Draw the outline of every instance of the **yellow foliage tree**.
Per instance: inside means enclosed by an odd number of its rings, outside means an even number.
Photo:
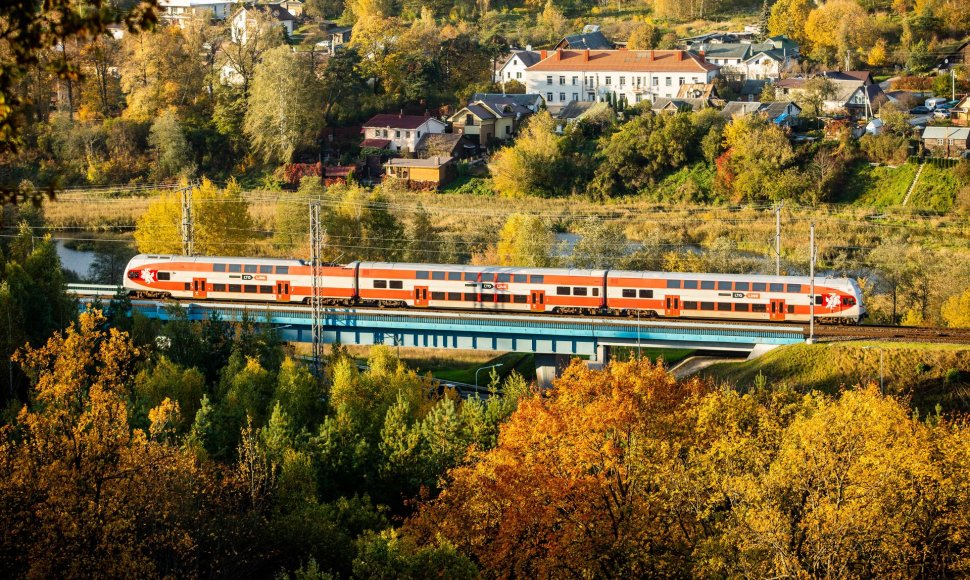
[[[811,48],[805,33],[805,24],[811,11],[815,4],[812,0],[779,0],[772,6],[768,22],[768,30],[771,35],[785,35],[799,43],[803,53],[809,52]]]
[[[211,180],[203,179],[202,183],[192,191],[194,253],[201,255],[243,255],[252,250],[254,224],[249,212],[248,202],[242,197],[239,185],[233,179],[228,182],[226,188],[221,190]],[[181,201],[177,192],[162,195],[149,205],[148,209],[138,220],[134,235],[139,251],[145,253],[178,254],[182,253],[181,230]]]
[[[853,0],[831,0],[812,10],[805,24],[805,36],[811,44],[810,53],[814,59],[830,65],[843,62],[848,52],[850,60],[872,45],[873,37],[872,19],[863,7]]]
[[[942,306],[941,313],[943,319],[949,327],[970,327],[970,288],[960,294],[952,296],[945,301]]]
[[[161,441],[177,416],[177,406],[168,401],[150,412],[153,438],[129,425],[127,404],[137,352],[126,333],[105,329],[106,319],[99,311],[88,311],[64,333],[55,334],[44,346],[19,353],[16,358],[33,382],[31,404],[20,411],[13,427],[0,433],[0,526],[4,531],[0,543],[6,572],[16,576],[164,576],[161,566],[190,569],[197,545],[183,524],[188,521],[183,510],[193,502],[196,486],[208,487],[194,459],[177,447],[170,447]]]
[[[549,267],[552,263],[552,251],[554,240],[554,234],[539,217],[516,213],[508,217],[501,231],[496,252],[499,265],[508,266],[533,267]]]
[[[555,177],[556,167],[562,157],[559,148],[561,138],[555,134],[555,121],[548,112],[543,111],[531,117],[512,146],[502,149],[493,156],[489,165],[495,190],[503,196],[516,197],[547,194],[552,192],[557,182]]]
[[[873,47],[869,51],[867,59],[869,65],[877,67],[886,65],[888,61],[887,43],[886,43],[885,39],[879,39]]]

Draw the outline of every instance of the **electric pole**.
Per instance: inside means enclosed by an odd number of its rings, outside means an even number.
[[[781,241],[781,209],[784,207],[783,204],[778,204],[775,209],[776,219],[775,249],[776,257],[776,276],[780,276]]]
[[[816,256],[815,233],[815,224],[813,220],[810,226],[810,315],[810,335],[808,340],[809,344],[814,343],[814,324],[816,299],[815,294],[815,268]]]
[[[180,189],[181,199],[181,208],[182,220],[181,225],[182,253],[186,256],[192,256],[194,250],[192,204],[192,192],[194,185],[190,184]]]
[[[325,234],[323,230],[320,218],[320,201],[312,200],[309,205],[311,258],[310,262],[311,272],[311,315],[312,355],[315,373],[319,377],[321,373],[322,347],[322,308],[320,299],[322,282],[319,269],[321,262],[322,247]]]

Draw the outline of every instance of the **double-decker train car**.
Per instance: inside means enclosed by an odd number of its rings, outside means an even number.
[[[327,304],[520,312],[546,312],[584,315],[636,315],[678,318],[805,322],[811,317],[811,299],[815,300],[815,319],[826,322],[858,323],[865,315],[859,286],[849,278],[816,277],[814,299],[810,295],[810,280],[806,277],[501,267],[377,262],[355,262],[345,265],[324,265],[319,268],[322,301]],[[130,260],[123,283],[133,297],[291,302],[309,302],[312,290],[311,267],[303,261],[236,257],[190,257],[159,255],[140,255]]]

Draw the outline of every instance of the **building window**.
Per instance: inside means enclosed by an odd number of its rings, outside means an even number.
[[[590,92],[589,94],[588,92],[587,99],[589,101],[594,101],[595,99],[595,97],[594,93]]]
[[[395,138],[399,138],[401,137],[401,133],[400,130],[395,130]]]
[[[685,83],[685,78],[683,77],[679,77],[678,82],[679,80],[679,85],[684,85]]]
[[[522,77],[522,73],[520,72],[516,72],[516,77],[517,79],[521,79]]]
[[[561,85],[565,85],[566,77],[563,75],[562,74],[559,78],[559,84]]]
[[[611,80],[612,80],[610,76],[606,76],[605,79],[604,84],[607,85],[611,85]]]
[[[653,77],[652,80],[652,85],[654,86],[658,86],[659,84],[659,78],[657,77]]]
[[[468,114],[466,115],[465,124],[467,126],[473,126],[474,124],[474,118],[472,114]]]
[[[511,79],[511,72],[507,72],[506,75],[507,75],[506,77],[507,79]]]
[[[640,103],[642,100],[642,95],[638,93],[638,94],[635,95],[635,101],[636,103]]]
[[[620,76],[619,79],[619,86],[622,87],[625,85],[625,81],[626,77],[624,76]]]
[[[507,135],[511,135],[511,127],[510,125],[506,125],[505,128],[505,134]]]
[[[411,133],[410,131],[406,131],[405,133],[405,137],[409,139],[410,139],[411,135]]]
[[[572,96],[572,100],[574,101],[578,101],[579,99],[579,94],[577,93],[573,93]]]
[[[421,137],[421,132],[420,130],[416,132],[416,137],[419,138]]]
[[[553,93],[549,92],[546,94],[546,98],[547,102],[552,102],[553,100]]]
[[[566,93],[560,93],[559,96],[561,102],[565,102],[566,100]]]
[[[553,83],[553,79],[552,75],[547,75],[546,79],[547,83],[547,85],[552,85]]]
[[[672,78],[670,77],[666,77],[665,81],[665,85],[669,87],[670,86],[672,86]]]
[[[578,76],[573,76],[572,79],[572,85],[574,86],[578,85]]]

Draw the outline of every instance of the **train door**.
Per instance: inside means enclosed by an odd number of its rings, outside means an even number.
[[[207,294],[206,289],[206,278],[193,278],[192,287],[193,294],[193,298],[206,298]]]
[[[777,320],[781,321],[785,320],[785,311],[786,305],[784,299],[770,299],[770,320]]]
[[[545,307],[544,298],[545,292],[542,290],[531,290],[530,295],[530,311],[545,311]]]
[[[276,281],[276,301],[290,302],[290,283],[287,281]]]
[[[680,316],[680,310],[681,306],[679,296],[675,296],[667,295],[665,302],[665,316]]]
[[[428,287],[414,287],[414,302],[415,306],[428,306]]]

